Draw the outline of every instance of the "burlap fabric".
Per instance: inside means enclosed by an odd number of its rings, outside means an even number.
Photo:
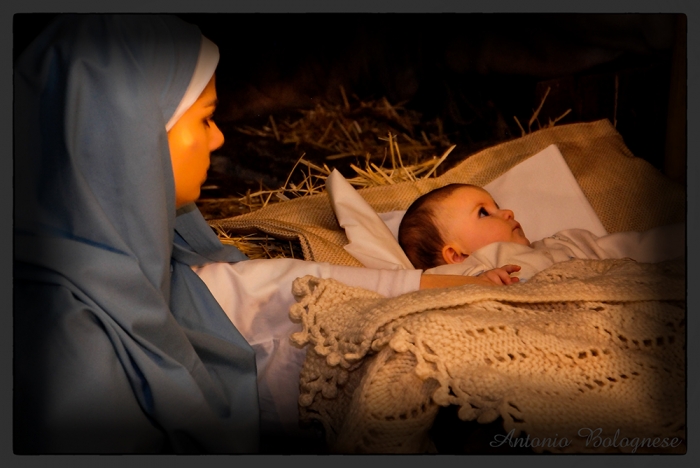
[[[378,213],[405,209],[419,196],[437,187],[456,182],[485,185],[515,165],[552,144],[556,144],[586,196],[608,232],[615,232],[632,230],[643,231],[655,226],[685,221],[685,191],[683,187],[669,180],[647,162],[632,155],[620,135],[606,119],[596,122],[565,125],[541,130],[520,138],[484,150],[471,156],[438,178],[363,189],[358,191]],[[327,196],[323,193],[272,205],[248,214],[210,222],[231,233],[263,232],[282,239],[299,240],[305,259],[344,265],[362,266],[342,248],[348,242],[344,232],[338,224]]]
[[[502,416],[506,438],[492,441],[512,447],[529,447],[536,451],[565,452],[676,452],[684,450],[685,419],[685,271],[683,259],[659,264],[640,264],[630,260],[574,260],[556,264],[524,283],[506,287],[468,286],[448,289],[419,291],[390,299],[331,280],[306,277],[295,280],[294,291],[299,299],[289,315],[304,326],[302,331],[291,336],[294,342],[309,347],[300,380],[300,419],[322,422],[331,451],[343,453],[412,453],[430,450],[429,430],[440,406],[458,405],[460,419],[488,423]]]

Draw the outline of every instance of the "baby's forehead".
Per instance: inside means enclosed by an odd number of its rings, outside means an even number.
[[[457,201],[464,203],[474,201],[474,202],[486,200],[493,200],[491,196],[487,191],[480,187],[476,186],[465,186],[467,185],[458,188],[446,198],[453,201]]]
[[[483,204],[487,204],[491,202],[495,203],[489,193],[485,190],[476,186],[465,185],[454,189],[447,195],[434,200],[430,208],[434,216],[441,218],[449,217],[453,216],[455,212],[462,212],[466,208],[471,208]]]

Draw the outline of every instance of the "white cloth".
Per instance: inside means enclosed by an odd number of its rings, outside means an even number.
[[[330,201],[339,223],[344,229],[349,242],[344,249],[368,268],[395,269],[412,269],[413,266],[397,241],[394,233],[377,214],[374,210],[335,168],[326,179],[326,186]],[[403,213],[397,220],[399,224]]]
[[[196,101],[213,76],[219,61],[219,53],[218,46],[202,35],[198,59],[193,74],[187,89],[178,106],[166,125],[166,131],[169,131],[182,116]]]
[[[375,291],[387,297],[393,297],[419,289],[421,270],[377,270],[320,263],[292,259],[247,260],[236,264],[214,263],[193,269],[205,283],[229,318],[255,351],[261,418],[261,431],[265,434],[283,433],[291,435],[300,434],[298,420],[299,375],[307,351],[296,347],[289,341],[290,334],[301,330],[301,325],[293,323],[288,316],[290,307],[296,302],[292,294],[291,284],[295,279],[308,275],[326,279],[332,278],[348,285]]]
[[[656,263],[685,255],[685,223],[657,227],[644,232],[622,232],[610,234],[601,237],[582,229],[572,229],[561,231],[550,237],[532,243],[530,247],[508,242],[493,243],[476,251],[463,262],[458,264],[442,265],[425,271],[425,274],[447,274],[477,276],[485,271],[508,264],[521,265],[521,271],[511,274],[525,281],[535,274],[556,263],[576,258],[581,259],[613,259],[630,258],[643,263]]]

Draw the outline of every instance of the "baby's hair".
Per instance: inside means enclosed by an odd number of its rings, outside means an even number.
[[[398,239],[400,245],[406,255],[415,268],[424,270],[445,264],[442,251],[445,242],[436,223],[435,204],[447,198],[459,188],[475,186],[470,184],[460,184],[456,183],[447,185],[424,194],[413,202],[406,212],[399,226]]]

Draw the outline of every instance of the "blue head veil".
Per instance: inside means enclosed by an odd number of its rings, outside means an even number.
[[[59,16],[19,59],[15,67],[14,406],[15,452],[255,452],[258,444],[258,414],[254,353],[189,266],[214,261],[239,261],[245,258],[238,250],[222,246],[193,204],[176,213],[173,177],[165,128],[190,83],[203,39],[199,29],[172,16]]]

